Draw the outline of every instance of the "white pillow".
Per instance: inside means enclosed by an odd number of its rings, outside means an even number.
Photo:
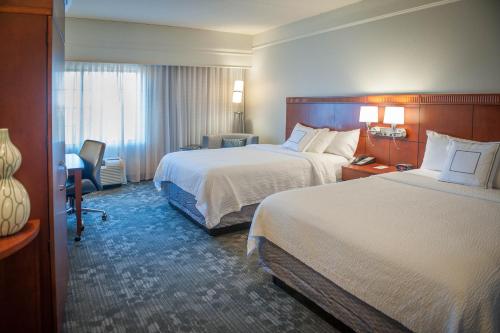
[[[450,140],[454,140],[462,142],[476,142],[474,141],[468,140],[454,137],[439,133],[429,130],[426,131],[427,137],[427,141],[423,160],[421,168],[424,169],[439,171],[443,170],[446,161],[448,156],[448,152]]]
[[[330,144],[337,133],[336,131],[329,131],[327,128],[326,131],[320,131],[312,141],[311,141],[306,150],[307,152],[320,153],[324,153],[326,149]]]
[[[430,170],[441,171],[443,168],[448,156],[448,150],[450,146],[450,141],[453,140],[462,142],[477,143],[481,143],[481,142],[458,138],[439,133],[429,130],[426,131],[427,137],[427,142],[424,156],[422,164],[420,168]],[[490,187],[500,189],[500,154],[499,154],[493,168],[493,175]]]
[[[317,131],[314,129],[297,123],[294,128],[290,136],[287,141],[283,145],[283,147],[295,151],[299,152],[303,152],[307,146],[316,135]]]
[[[338,155],[348,158],[346,159],[351,159],[354,155],[355,151],[356,151],[359,140],[360,130],[356,129],[351,131],[337,132],[329,146],[327,148],[325,152]]]
[[[492,183],[496,170],[493,170],[496,163],[496,158],[500,149],[500,143],[494,143],[463,142],[464,141],[451,140],[446,161],[438,180],[466,185],[477,186],[488,188]]]

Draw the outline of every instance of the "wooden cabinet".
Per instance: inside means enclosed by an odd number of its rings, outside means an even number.
[[[15,177],[24,184],[29,194],[31,203],[31,218],[40,219],[40,230],[37,239],[16,254],[0,261],[0,312],[2,316],[1,330],[7,332],[60,332],[68,274],[65,203],[64,132],[63,80],[64,68],[64,35],[57,22],[64,22],[63,0],[53,2],[48,0],[0,0],[0,40],[2,52],[0,52],[0,127],[9,129],[11,140],[20,150],[23,158],[21,166]],[[26,264],[34,259],[37,264]],[[19,282],[10,286],[12,279]]]
[[[378,168],[380,167],[384,167],[386,166],[381,164],[375,163],[364,165],[365,166],[352,165],[342,166],[342,179],[343,181],[361,178],[368,177],[372,175],[380,174],[397,171],[397,169],[393,166],[388,166],[385,168]]]

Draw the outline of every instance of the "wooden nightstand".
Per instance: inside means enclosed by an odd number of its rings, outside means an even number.
[[[389,167],[382,169],[378,169],[374,167],[385,166],[377,163],[371,163],[373,164],[363,165],[364,166],[352,165],[352,164],[342,167],[342,179],[343,181],[367,177],[374,175],[380,174],[397,171],[396,167],[392,166],[387,166]]]

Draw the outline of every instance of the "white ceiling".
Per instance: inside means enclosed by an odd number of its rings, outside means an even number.
[[[362,0],[72,0],[66,16],[73,17],[98,19],[156,24],[204,29],[253,35],[282,25],[326,12],[361,1]]]

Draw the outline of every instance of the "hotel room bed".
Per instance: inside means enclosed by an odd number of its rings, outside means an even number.
[[[212,233],[225,229],[250,223],[258,203],[271,194],[290,189],[331,183],[340,178],[341,167],[349,162],[346,158],[332,154],[323,154],[291,151],[279,145],[260,144],[234,148],[187,151],[168,154],[161,160],[154,178],[155,187],[165,190],[168,194],[169,202]]]
[[[335,184],[284,192],[267,197],[256,211],[249,235],[248,246],[249,253],[260,247],[261,262],[272,274],[312,300],[326,311],[358,331],[466,332],[498,332],[500,328],[500,191],[441,182],[436,180],[436,172],[416,170],[409,172],[387,174]]]

